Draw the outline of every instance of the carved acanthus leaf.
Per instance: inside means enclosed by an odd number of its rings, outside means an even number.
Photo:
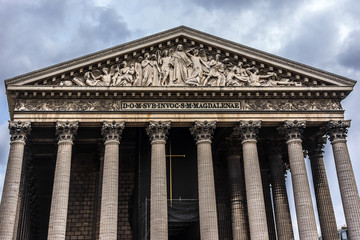
[[[29,122],[13,121],[9,121],[9,126],[8,126],[10,134],[10,142],[19,141],[25,142],[27,137],[29,134],[31,130],[31,123]]]
[[[117,121],[108,122],[104,121],[103,124],[101,131],[102,129],[102,134],[104,137],[104,139],[105,143],[112,140],[116,141],[120,141],[122,132],[125,127],[125,122],[115,122]]]
[[[214,130],[216,127],[216,122],[214,121],[206,121],[200,122],[196,121],[192,127],[190,129],[191,134],[192,134],[195,139],[196,142],[199,142],[204,140],[211,141],[214,131]]]
[[[56,134],[58,137],[59,142],[64,141],[73,141],[78,129],[78,122],[71,122],[67,121],[65,122],[57,122],[56,125]]]
[[[350,120],[346,120],[348,121],[329,121],[325,126],[323,130],[325,131],[325,132],[329,137],[330,141],[339,140],[345,140],[347,136],[348,129],[350,126]]]
[[[259,130],[261,127],[261,121],[240,121],[239,125],[234,128],[234,130],[238,132],[242,141],[247,140],[256,140]]]
[[[295,120],[293,121],[285,121],[282,126],[281,125],[278,129],[279,133],[285,137],[286,141],[297,139],[300,139],[301,141],[303,130],[306,126],[306,122],[304,121],[299,121]]]
[[[171,126],[171,122],[169,121],[164,122],[160,121],[157,122],[151,121],[148,126],[146,130],[151,142],[160,141],[166,141],[168,132]]]

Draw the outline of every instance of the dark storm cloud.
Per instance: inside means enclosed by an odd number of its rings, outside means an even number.
[[[126,24],[122,19],[122,17],[113,10],[101,7],[96,7],[83,2],[79,3],[72,1],[57,1],[42,1],[34,3],[20,3],[16,1],[8,2],[8,5],[0,10],[0,22],[4,23],[0,37],[0,48],[1,50],[0,61],[6,65],[2,65],[1,79],[5,79],[13,76],[73,58],[120,43],[124,42],[130,34]]]
[[[352,68],[359,71],[360,69],[360,30],[356,31],[354,31],[350,33],[346,40],[345,39],[344,45],[341,49],[337,59],[338,59],[339,63],[344,66],[350,68]]]

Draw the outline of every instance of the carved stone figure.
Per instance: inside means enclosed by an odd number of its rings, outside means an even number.
[[[114,82],[113,80],[112,86],[132,86],[134,80],[133,77],[135,70],[133,63],[132,66],[128,67],[126,61],[123,61],[121,65],[123,67],[113,76]]]
[[[216,54],[215,60],[214,58],[213,60],[211,56],[208,58],[210,59],[208,63],[207,64],[209,68],[209,72],[207,73],[204,74],[207,75],[204,81],[204,86],[210,85],[211,86],[224,86],[225,84],[224,65],[221,61],[220,63],[220,54]]]
[[[260,79],[266,79],[271,77],[275,75],[274,74],[273,72],[269,72],[268,74],[264,75],[259,75],[259,69],[255,67],[249,67],[251,68],[246,68],[246,71],[249,76],[249,85],[252,86],[261,86],[264,82],[264,81]]]
[[[153,80],[151,85],[154,86],[161,86],[160,83],[159,75],[161,72],[161,71],[158,64],[157,60],[157,56],[154,54],[152,55],[151,56],[151,64],[153,68]]]
[[[135,71],[135,79],[133,85],[134,86],[141,86],[143,76],[142,73],[142,68],[141,63],[143,59],[142,55],[141,57],[140,55],[134,65]]]
[[[153,79],[154,75],[154,71],[153,67],[152,62],[150,59],[150,55],[149,53],[145,53],[144,58],[145,59],[141,62],[143,79],[142,80],[142,86],[151,86],[152,84]]]
[[[177,85],[186,85],[185,83],[188,76],[187,70],[188,66],[192,63],[184,51],[184,49],[183,45],[179,44],[176,49],[171,58],[170,64],[173,66],[174,70],[174,84]]]
[[[164,50],[162,53],[162,57],[159,59],[159,63],[161,67],[160,73],[161,71],[161,76],[160,85],[163,86],[167,85],[171,85],[170,78],[170,70],[171,66],[170,64],[171,56],[169,56],[169,52],[168,50]]]
[[[197,49],[192,48],[188,50],[187,49],[186,53],[190,58],[192,62],[191,64],[192,70],[187,79],[185,83],[188,85],[193,86],[197,86],[202,85],[203,77],[203,66],[210,68],[206,63],[199,55],[199,50]],[[193,54],[190,53],[192,52]]]
[[[243,63],[239,61],[238,66],[234,66],[227,75],[226,80],[226,86],[245,86],[249,81],[249,77],[245,69],[243,68],[242,67]]]

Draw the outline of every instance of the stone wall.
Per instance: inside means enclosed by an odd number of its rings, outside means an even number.
[[[134,179],[134,173],[124,172],[120,172],[119,179],[119,195],[118,218],[118,239],[125,240],[133,240],[132,230],[130,226],[130,221],[131,213],[133,205],[133,201],[131,201],[131,197],[133,193],[135,184]]]
[[[79,154],[74,157],[72,163],[68,213],[68,217],[66,235],[66,240],[89,239],[99,239],[99,227],[101,199],[101,188],[100,169],[96,160],[92,156]],[[134,188],[134,173],[130,171],[120,171],[119,176],[119,199],[118,222],[118,239],[125,240],[133,240],[132,231],[130,224],[129,206],[132,205],[131,198]]]
[[[82,157],[75,157],[72,163],[69,200],[68,211],[68,215],[66,235],[66,240],[83,239],[96,239],[97,200],[98,188],[98,181],[99,173],[95,163],[91,159]]]

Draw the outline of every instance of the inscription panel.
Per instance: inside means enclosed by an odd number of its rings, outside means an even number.
[[[141,101],[128,101],[104,99],[95,100],[71,99],[61,100],[51,99],[46,101],[38,99],[18,99],[15,108],[15,112],[140,112],[177,112],[181,111],[190,112],[199,112],[246,111],[250,112],[259,111],[289,111],[293,112],[300,111],[342,111],[342,107],[339,100],[319,99],[284,99],[286,100],[276,99],[265,100],[263,99],[256,99],[228,101]]]

